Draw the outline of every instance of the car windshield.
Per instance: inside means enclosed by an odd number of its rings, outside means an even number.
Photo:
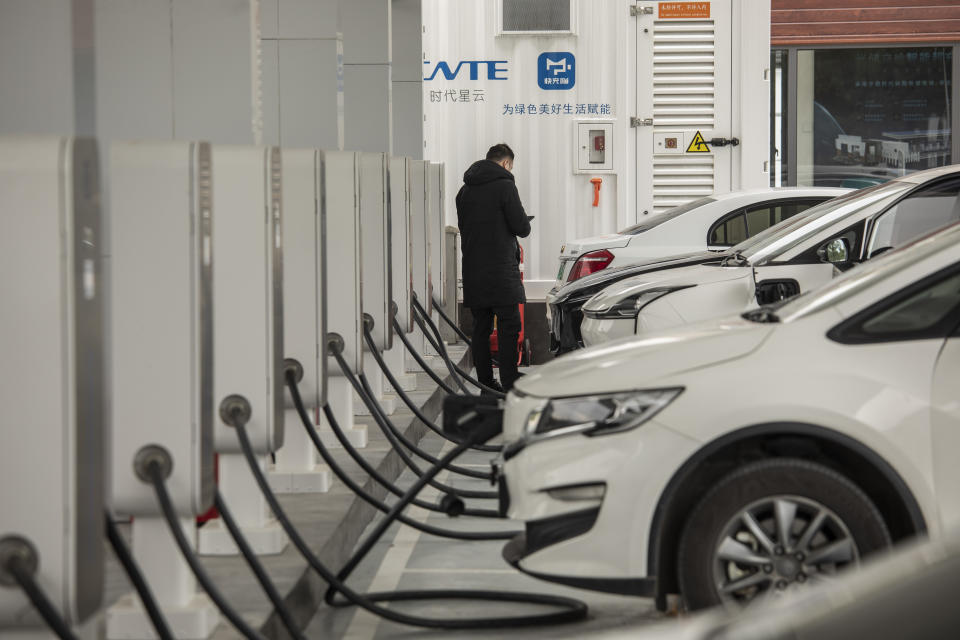
[[[900,181],[892,181],[838,197],[811,208],[742,242],[731,249],[730,254],[740,255],[754,265],[764,261],[771,260],[795,247],[834,223],[878,202],[885,204],[914,187],[912,183]]]
[[[717,200],[711,197],[704,197],[670,209],[663,213],[655,216],[648,220],[622,230],[617,233],[621,235],[637,235],[678,217],[693,210]]]
[[[903,269],[943,250],[955,246],[960,239],[960,224],[954,224],[946,229],[924,236],[898,249],[874,258],[835,278],[825,285],[804,294],[788,300],[777,309],[777,314],[783,321],[788,322],[815,312],[838,303],[868,288]]]

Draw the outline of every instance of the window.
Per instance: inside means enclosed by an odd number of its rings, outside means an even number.
[[[879,251],[897,247],[926,233],[960,220],[960,180],[955,179],[939,183],[913,194],[902,200],[886,212],[877,220],[871,241],[868,255],[873,255]]]
[[[953,48],[949,46],[929,47],[884,47],[873,48],[801,49],[796,51],[796,73],[790,80],[796,88],[796,108],[791,115],[795,132],[796,184],[860,187],[876,184],[913,171],[950,164],[952,160],[951,118],[953,87]]]
[[[502,33],[529,32],[571,32],[572,0],[502,0]]]
[[[727,218],[714,226],[711,230],[710,235],[709,246],[732,246],[741,242],[747,238],[747,233],[746,218],[742,212],[732,217]]]
[[[960,271],[954,264],[947,273],[941,272],[929,277],[870,308],[828,332],[830,338],[842,343],[850,344],[940,338],[944,338],[954,331],[960,319]]]
[[[769,228],[809,208],[826,200],[828,198],[812,198],[804,201],[786,202],[770,202],[754,205],[744,209],[715,223],[708,233],[708,246],[732,246]]]

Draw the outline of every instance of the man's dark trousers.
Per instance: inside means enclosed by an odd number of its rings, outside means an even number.
[[[485,308],[472,308],[473,322],[473,331],[471,348],[474,365],[477,371],[478,380],[487,386],[494,382],[489,340],[493,329],[494,315],[497,319],[498,343],[498,360],[501,384],[505,390],[511,389],[518,376],[517,366],[518,356],[518,340],[521,327],[521,321],[518,304]]]

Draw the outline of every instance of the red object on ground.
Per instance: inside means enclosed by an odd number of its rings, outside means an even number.
[[[519,310],[521,321],[521,326],[518,338],[518,365],[522,364],[524,355],[524,351],[523,347],[525,339],[525,324],[524,303],[519,304]],[[496,325],[496,317],[494,320],[494,328],[490,337],[490,348],[491,356],[495,357],[498,353],[498,333]],[[521,245],[520,248],[520,263],[521,281],[523,281],[524,275],[524,253]]]
[[[583,253],[576,261],[569,274],[567,282],[572,282],[583,277],[604,269],[613,261],[614,255],[605,249]]]

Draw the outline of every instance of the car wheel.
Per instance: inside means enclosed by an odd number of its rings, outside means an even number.
[[[778,597],[788,590],[830,580],[845,567],[857,565],[862,557],[891,545],[890,535],[881,514],[863,491],[844,476],[820,464],[798,459],[778,458],[750,463],[727,475],[702,498],[685,524],[678,551],[678,577],[681,596],[687,609],[694,610],[721,604],[746,604],[756,600]]]

